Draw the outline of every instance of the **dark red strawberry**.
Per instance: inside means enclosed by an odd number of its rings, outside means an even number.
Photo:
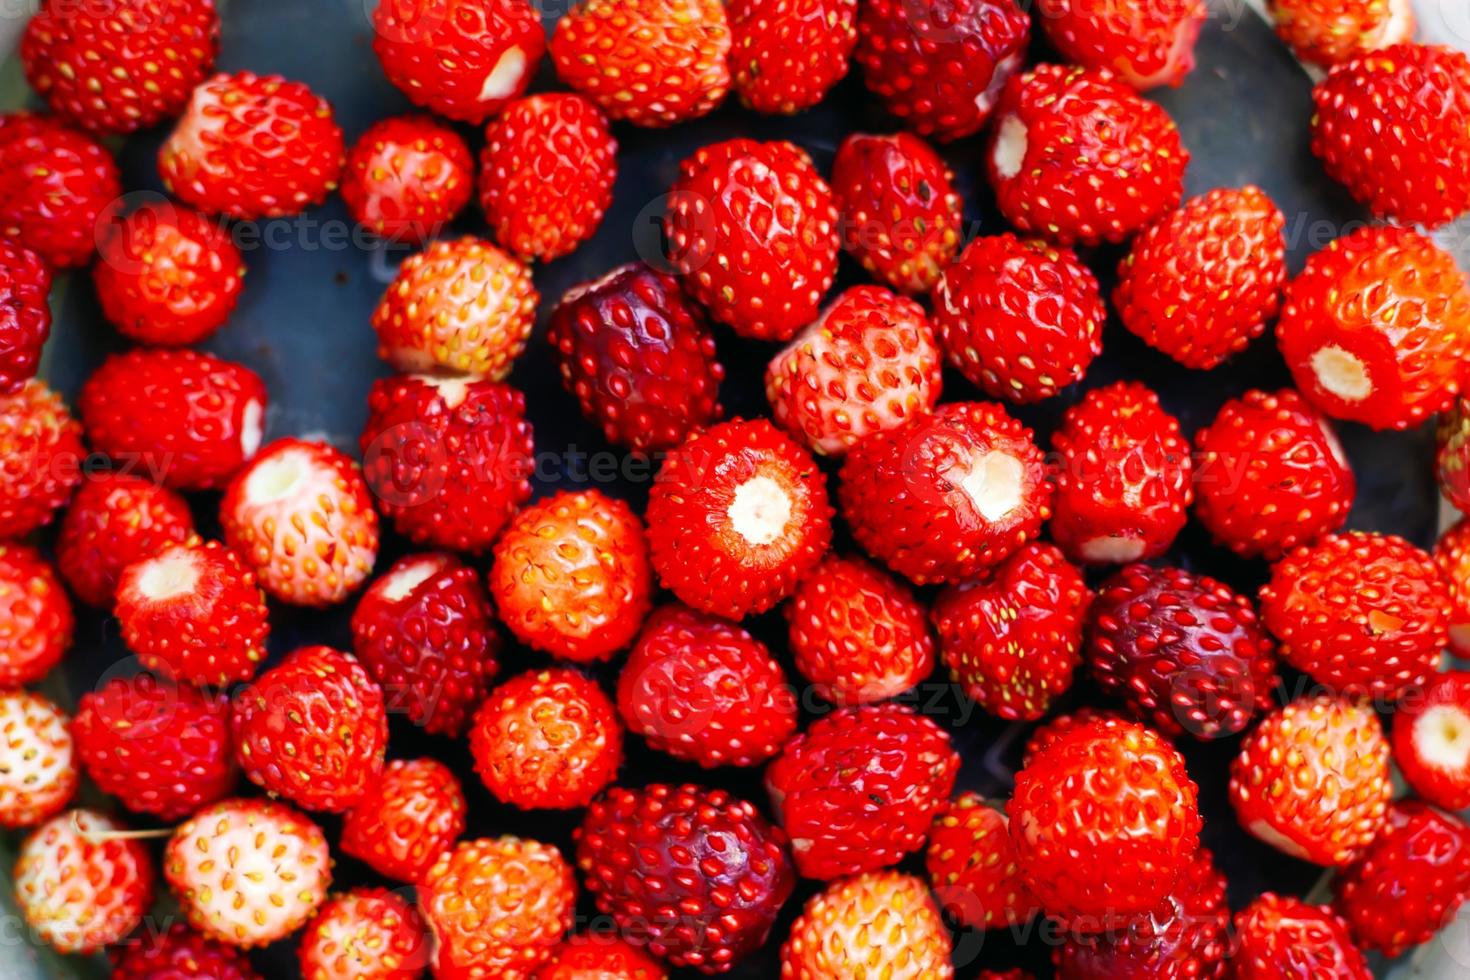
[[[463,138],[452,128],[424,115],[403,115],[380,120],[362,134],[347,154],[340,192],[354,220],[387,241],[416,245],[442,232],[468,202],[474,190],[474,161]]]
[[[81,267],[88,262],[96,248],[96,226],[117,206],[122,190],[116,164],[107,150],[88,136],[70,128],[55,119],[23,112],[0,115],[0,155],[6,162],[0,177],[0,238],[10,239],[39,255],[46,263],[57,268]]]
[[[1347,924],[1328,907],[1310,905],[1298,899],[1267,892],[1259,896],[1234,916],[1235,940],[1229,961],[1234,980],[1301,980],[1320,977],[1336,980],[1371,980],[1373,975],[1362,953],[1352,941]]]
[[[1452,670],[1437,675],[1414,698],[1407,698],[1396,707],[1392,727],[1392,742],[1394,761],[1414,792],[1427,801],[1448,810],[1459,811],[1470,806],[1470,672]]]
[[[113,946],[110,952],[112,963],[112,980],[261,980],[241,949],[202,936],[182,922],[175,922],[161,935],[155,935],[148,931]]]
[[[1268,0],[1268,8],[1274,20],[1277,34],[1291,47],[1298,58],[1327,68],[1352,58],[1411,40],[1416,26],[1412,0]]]
[[[971,791],[959,795],[937,816],[930,831],[924,863],[939,905],[960,924],[972,928],[987,929],[1026,924],[1039,908],[1022,880],[1004,812]]]
[[[193,520],[186,501],[180,494],[137,477],[121,473],[101,472],[86,476],[62,520],[55,547],[57,567],[74,593],[86,603],[103,608],[111,606],[118,576],[125,567],[156,553],[169,545],[184,542],[194,534]]]
[[[52,568],[35,548],[19,542],[0,542],[0,685],[10,688],[41,681],[73,645],[75,619],[71,602]]]
[[[726,9],[732,38],[729,60],[735,89],[743,105],[762,113],[793,114],[816,105],[848,71],[850,57],[857,40],[856,22],[859,0],[731,0]]]
[[[82,429],[57,394],[39,379],[30,379],[14,392],[0,394],[0,479],[0,539],[21,537],[53,521],[56,510],[65,504],[82,477],[82,465],[87,455],[81,439]]]
[[[1037,20],[1064,60],[1090,68],[1111,69],[1136,89],[1147,90],[1162,85],[1179,86],[1195,65],[1194,46],[1209,13],[1204,0],[1039,0]]]
[[[39,255],[14,242],[0,238],[0,393],[14,392],[35,375],[39,367],[42,349],[50,334],[51,322],[49,295],[52,279],[51,272]]]
[[[458,780],[447,766],[431,758],[389,761],[362,798],[343,817],[340,845],[343,852],[361,861],[386,878],[413,884],[423,881],[429,870],[466,830],[466,803]]]

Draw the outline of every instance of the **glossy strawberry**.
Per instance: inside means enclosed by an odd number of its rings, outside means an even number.
[[[124,568],[171,545],[185,541],[194,534],[193,520],[186,501],[177,493],[135,476],[105,471],[86,475],[61,521],[55,548],[57,568],[73,592],[90,606],[111,607],[117,579]]]
[[[1436,433],[1436,476],[1441,492],[1447,500],[1463,513],[1470,513],[1470,400],[1458,396],[1439,417]]]
[[[111,951],[112,965],[112,980],[261,980],[242,950],[204,937],[182,922],[175,922],[159,935],[148,931],[114,946]]]
[[[1414,792],[1430,803],[1455,812],[1470,807],[1470,672],[1451,670],[1435,676],[1421,692],[1397,706],[1392,725],[1392,744],[1394,761]]]
[[[997,928],[1026,923],[1039,909],[1021,877],[1005,813],[974,792],[962,793],[937,815],[929,834],[924,864],[939,905],[954,919],[966,927],[982,929]]]
[[[558,946],[550,959],[535,975],[535,980],[667,980],[667,970],[660,961],[641,949],[609,933],[587,932],[569,937]]]
[[[1073,0],[1039,0],[1037,19],[1049,40],[1066,61],[1089,68],[1110,69],[1130,85],[1142,91],[1162,85],[1179,86],[1195,65],[1194,46],[1209,13],[1204,0],[1094,0],[1084,3]]]
[[[1416,27],[1412,0],[1269,0],[1268,7],[1274,21],[1277,34],[1292,48],[1297,57],[1324,67],[1329,67],[1358,56],[1411,40]]]
[[[70,729],[70,720],[51,700],[22,689],[0,690],[0,754],[6,762],[0,770],[0,828],[11,829],[33,826],[47,820],[63,809],[75,794],[79,781],[74,739]]]
[[[1451,602],[1449,613],[1448,642],[1452,650],[1459,656],[1470,652],[1470,521],[1462,518],[1442,534],[1433,551],[1434,560],[1449,591]]]
[[[72,605],[54,570],[34,548],[18,542],[0,543],[0,686],[13,687],[40,681],[72,646],[75,621]]]
[[[424,115],[403,115],[380,120],[362,134],[348,152],[340,192],[354,220],[388,242],[418,244],[443,231],[469,201],[474,189],[474,163],[467,145],[454,129]]]
[[[50,334],[51,314],[49,299],[52,277],[49,267],[34,251],[0,237],[0,394],[16,391],[35,375],[39,367],[42,349]]]
[[[1339,980],[1369,980],[1373,975],[1362,953],[1353,942],[1346,923],[1328,907],[1310,905],[1298,899],[1267,892],[1259,896],[1234,916],[1236,942],[1230,960],[1233,977],[1239,980],[1293,980],[1306,977],[1330,977]]]
[[[380,888],[357,888],[329,899],[302,933],[297,949],[302,976],[308,980],[418,980],[430,958],[430,937],[415,905],[399,893]]]
[[[420,883],[439,858],[463,834],[466,824],[466,803],[458,779],[443,763],[428,757],[410,760],[392,759],[364,795],[343,817],[340,845],[343,852],[359,860],[384,877],[408,883]]]
[[[0,115],[0,154],[7,163],[0,178],[0,238],[9,239],[39,255],[50,266],[63,269],[86,265],[96,248],[96,227],[117,205],[122,193],[117,166],[108,151],[93,139],[53,118],[21,112]]]
[[[815,106],[848,72],[849,60],[857,40],[856,22],[859,0],[779,0],[775,4],[758,0],[733,0],[726,8],[732,37],[729,61],[736,93],[745,106],[761,113],[793,114]]]
[[[33,378],[13,393],[0,393],[0,539],[21,537],[52,522],[57,509],[65,504],[82,477],[82,464],[87,454],[81,440],[82,428],[69,412],[62,399],[42,381]],[[100,448],[94,439],[93,448]]]
[[[827,978],[864,976],[953,980],[951,937],[924,882],[912,875],[889,871],[869,873],[835,882],[808,900],[781,950],[781,980],[823,980]]]

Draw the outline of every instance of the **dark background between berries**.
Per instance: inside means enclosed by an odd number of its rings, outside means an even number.
[[[271,392],[267,437],[321,435],[355,455],[370,383],[388,370],[377,358],[369,316],[405,248],[364,248],[341,238],[349,219],[336,194],[324,207],[268,225],[289,247],[243,247],[248,268],[242,301],[228,326],[204,347],[260,372]],[[1198,45],[1199,66],[1180,88],[1150,95],[1170,110],[1192,155],[1188,193],[1252,182],[1264,188],[1285,212],[1291,269],[1363,215],[1308,154],[1309,80],[1257,16],[1244,8],[1241,24],[1212,19]],[[667,130],[641,130],[615,123],[620,170],[613,204],[597,236],[569,257],[536,268],[542,323],[566,288],[636,258],[658,256],[661,201],[681,159],[702,145],[739,135],[790,139],[809,151],[824,174],[843,135],[893,129],[853,71],[820,107],[795,118],[758,117],[730,102],[709,118]],[[224,3],[220,69],[277,73],[305,82],[332,102],[349,143],[375,121],[412,108],[383,77],[372,53],[368,15],[376,0],[236,0]],[[1110,321],[1103,351],[1085,381],[1042,405],[1017,412],[1042,441],[1082,390],[1125,377],[1147,382],[1191,435],[1226,400],[1251,387],[1277,388],[1290,380],[1269,336],[1209,375],[1183,370]],[[1387,436],[1346,424],[1338,427],[1358,477],[1359,490],[1349,527],[1400,533],[1426,547],[1432,541],[1436,510],[1429,431]],[[1235,908],[1266,888],[1298,894],[1311,887],[1321,873],[1254,840],[1238,828],[1226,798],[1227,766],[1240,740],[1183,745],[1207,821],[1203,837],[1228,879]],[[966,705],[938,672],[910,701],[950,729],[964,760],[959,786],[1006,798],[1029,727],[1000,722]],[[495,802],[475,776],[465,741],[426,736],[397,715],[391,722],[390,757],[435,756],[455,768],[468,795],[470,837],[514,833],[556,843],[571,860],[571,835],[581,811],[523,813]],[[125,345],[102,319],[86,276],[73,275],[59,288],[46,376],[70,401],[103,356]],[[612,453],[560,385],[541,328],[509,379],[526,393],[538,452]],[[81,609],[75,646],[48,690],[69,705],[107,676],[136,670],[110,619]],[[1050,972],[1047,932],[1035,922],[1026,934],[958,932],[954,959],[962,979],[985,967],[1025,966],[1042,976]],[[765,808],[760,769],[707,771],[664,757],[630,736],[620,782],[695,781],[725,787]],[[762,372],[776,346],[742,340],[718,331],[719,356],[729,373],[720,395],[728,416],[766,414]],[[351,602],[323,613],[272,606],[271,659],[309,641],[348,649]],[[966,204],[967,236],[1005,230],[982,178],[982,140],[971,138],[944,149]],[[1191,524],[1166,560],[1222,578],[1251,593],[1264,579],[1264,564],[1233,559]],[[166,126],[115,145],[128,191],[161,191],[154,159]],[[814,883],[803,882],[776,925],[767,948],[729,974],[741,978],[775,978],[780,943]],[[537,495],[588,481],[596,473],[567,455],[537,478]],[[297,976],[293,940],[252,955],[264,976]],[[643,507],[651,466],[597,485]],[[791,669],[780,612],[746,623]],[[336,885],[379,883],[365,867],[337,853]],[[547,662],[545,656],[508,645],[501,677]],[[1120,250],[1097,249],[1083,255],[1109,289]],[[201,532],[217,534],[217,495],[194,496]],[[956,374],[945,372],[945,401],[983,397]],[[94,975],[89,964],[48,959],[40,975]],[[478,210],[471,205],[454,231],[489,235]],[[386,533],[380,571],[407,550],[404,541]],[[1101,700],[1084,678],[1060,707]],[[863,281],[856,264],[843,257],[837,288]],[[583,892],[578,926],[604,924]],[[562,11],[563,0],[542,0],[548,30]],[[546,62],[535,90],[560,87]],[[13,61],[4,76],[10,93],[22,90]],[[621,657],[597,674],[612,689]],[[335,841],[338,819],[317,816]],[[1287,674],[1287,693],[1303,689],[1298,675]],[[480,133],[460,127],[478,151]],[[338,238],[330,243],[319,231],[330,224]],[[840,527],[837,547],[853,547]],[[175,911],[165,895],[157,914]],[[805,697],[806,720],[819,705]],[[1047,57],[1039,39],[1031,59]]]

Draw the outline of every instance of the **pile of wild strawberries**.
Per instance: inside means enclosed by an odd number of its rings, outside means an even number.
[[[951,925],[1012,929],[1046,916],[1060,977],[1368,977],[1363,949],[1395,954],[1436,934],[1470,890],[1470,827],[1447,811],[1470,807],[1470,673],[1440,671],[1446,647],[1470,654],[1470,523],[1448,532],[1432,556],[1393,535],[1342,531],[1356,485],[1329,418],[1400,430],[1441,414],[1439,476],[1448,499],[1470,510],[1470,403],[1457,399],[1470,350],[1470,284],[1425,233],[1470,210],[1470,60],[1414,42],[1406,0],[1275,0],[1278,29],[1303,57],[1332,67],[1315,91],[1312,151],[1382,222],[1343,234],[1287,282],[1282,212],[1257,187],[1224,188],[1181,202],[1188,153],[1167,113],[1137,91],[1183,80],[1206,9],[1193,0],[846,0],[583,0],[547,35],[528,0],[379,0],[372,44],[386,76],[418,106],[486,129],[478,169],[459,131],[424,114],[383,120],[347,149],[330,106],[299,81],[212,71],[220,24],[211,0],[48,0],[30,22],[20,50],[28,80],[52,112],[0,115],[0,796],[0,825],[27,829],[13,883],[33,936],[69,954],[110,948],[116,978],[255,978],[243,951],[296,934],[307,978],[654,978],[673,965],[717,974],[776,941],[785,978],[952,978]],[[856,59],[867,86],[907,131],[845,138],[829,180],[791,143],[730,139],[690,155],[666,200],[667,267],[625,265],[562,296],[546,330],[568,393],[613,444],[656,456],[660,466],[644,515],[594,488],[531,500],[532,427],[506,375],[530,339],[539,303],[528,263],[569,254],[596,229],[610,200],[618,150],[608,123],[668,126],[711,112],[731,90],[754,111],[791,114],[816,104]],[[243,286],[229,223],[298,214],[339,187],[354,219],[384,238],[417,243],[372,317],[381,356],[402,374],[375,383],[358,458],[317,440],[262,440],[268,390],[252,370],[188,348],[224,326]],[[1101,346],[1108,301],[1125,327],[1190,370],[1207,371],[1274,329],[1297,389],[1245,392],[1189,440],[1152,392],[1130,381],[1090,390],[1068,409],[1047,453],[1005,407],[1050,398],[1082,379]],[[946,729],[894,698],[928,678],[939,659],[963,693],[1000,718],[1036,723],[1009,802],[953,794],[960,761]],[[1230,918],[1222,876],[1201,845],[1196,779],[1225,788],[1242,827],[1290,856],[1337,870],[1331,907],[1264,893]],[[434,758],[385,759],[390,706],[430,733],[465,739],[489,793],[521,809],[584,809],[573,853],[514,835],[465,840],[466,803],[454,773]],[[137,348],[107,360],[81,390],[77,420],[36,374],[52,274],[89,265],[102,312]],[[27,686],[55,667],[73,638],[72,600],[108,609],[146,673],[108,678],[67,714]],[[961,242],[960,199],[927,138],[982,139],[994,199],[1016,232]],[[721,419],[716,327],[783,345],[764,376],[771,419]],[[625,733],[704,768],[765,766],[761,804],[706,785],[645,785],[621,767]],[[1190,510],[1223,549],[1275,564],[1258,597],[1162,563]],[[157,164],[171,197],[120,214],[118,169],[100,141],[175,118]],[[266,664],[272,602],[317,608],[351,601],[352,653],[313,645]],[[81,774],[164,837],[160,871],[188,924],[148,921],[158,846],[102,811],[69,808]],[[341,814],[337,848],[400,886],[331,893],[333,850],[312,813]],[[1175,741],[1242,736],[1230,772],[1187,772]],[[1057,717],[1048,710],[1083,665],[1112,704]],[[476,191],[494,239],[430,240]],[[1073,248],[1129,243],[1110,298]],[[739,622],[784,604],[790,647],[778,657]],[[498,679],[502,631],[558,664]],[[224,540],[201,540],[183,493],[215,492]],[[374,575],[381,518],[421,550]],[[800,876],[825,882],[782,937],[770,933]],[[827,298],[841,249],[876,281]],[[995,400],[939,402],[945,365]],[[567,92],[524,95],[546,49]],[[800,732],[796,679],[831,707]],[[611,929],[572,930],[579,887]],[[1310,694],[1280,697],[1278,660],[1310,677]],[[1034,27],[1064,64],[1024,64]],[[622,658],[614,692],[578,667]],[[867,556],[830,550],[836,514]],[[61,515],[45,554],[26,540]],[[817,455],[840,461],[834,500]],[[921,850],[926,877],[891,867]],[[1414,795],[1392,800],[1391,760]],[[81,467],[89,451],[115,463],[108,473]]]

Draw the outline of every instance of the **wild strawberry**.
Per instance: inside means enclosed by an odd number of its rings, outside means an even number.
[[[699,308],[685,298],[675,278],[639,262],[618,267],[597,280],[576,285],[563,296],[551,315],[546,337],[558,362],[564,387],[579,400],[584,417],[600,427],[607,441],[644,453],[676,447],[694,430],[716,421],[721,413],[716,399],[725,368],[717,361],[714,339]]]
[[[617,172],[617,144],[609,132],[606,118],[596,105],[578,94],[547,92],[514,101],[487,126],[480,159],[479,186],[480,201],[499,244],[519,256],[549,261],[570,253],[595,233],[611,200]]]
[[[781,950],[781,980],[825,980],[840,977],[882,977],[954,980],[951,937],[924,882],[913,875],[889,871],[864,874],[832,883],[807,901]]]
[[[190,925],[209,938],[247,949],[282,939],[306,923],[325,899],[331,881],[332,861],[324,835],[316,824],[287,805],[268,800],[231,798],[204,808],[174,830],[163,855],[163,872]]]
[[[861,557],[829,554],[800,583],[785,611],[789,627],[789,646],[797,671],[810,683],[817,695],[838,706],[887,700],[919,684],[933,672],[935,644],[926,620],[925,608],[907,586]]]
[[[1068,712],[1056,715],[1033,729],[1025,745],[1023,756],[1023,766],[1074,730],[1097,720],[1108,720],[1112,722],[1126,722],[1130,720],[1121,712],[1106,708],[1097,708],[1085,705]]]
[[[643,126],[665,126],[704,116],[721,103],[731,85],[727,58],[732,44],[725,8],[718,0],[582,0],[560,18],[550,43],[550,53],[561,81],[595,101],[612,118]]]
[[[37,825],[62,810],[75,794],[79,780],[74,754],[74,741],[67,716],[53,703],[40,695],[17,689],[0,691],[0,753],[5,763],[0,769],[0,828],[13,829]]]
[[[261,980],[242,950],[204,937],[181,922],[176,922],[159,935],[149,930],[111,947],[112,980]]]
[[[937,815],[930,831],[924,864],[940,906],[961,924],[970,928],[987,929],[1027,923],[1039,909],[1021,878],[1005,814],[974,792],[962,793]]]
[[[381,888],[357,888],[327,900],[301,935],[297,953],[304,980],[418,980],[428,963],[430,939],[422,918],[413,904],[398,893]]]
[[[379,340],[378,355],[399,371],[445,371],[502,381],[522,351],[533,327],[538,296],[526,266],[490,243],[468,236],[453,240],[432,242],[425,250],[406,259],[373,313],[372,324]]]
[[[940,355],[930,323],[918,303],[877,286],[863,285],[845,291],[770,361],[765,374],[766,393],[776,422],[815,452],[825,455],[842,455],[868,433],[901,425],[913,416],[931,411],[939,397],[941,385]]]
[[[58,395],[42,381],[32,378],[16,391],[0,395],[0,539],[22,537],[52,521],[58,508],[65,504],[81,479],[82,464],[87,454],[81,440],[82,429]]]
[[[1260,895],[1234,916],[1235,942],[1230,961],[1232,976],[1238,980],[1293,980],[1306,977],[1329,977],[1338,980],[1370,980],[1373,976],[1362,953],[1353,943],[1347,924],[1328,907],[1310,905],[1296,898],[1279,896],[1268,892]]]
[[[223,326],[237,302],[245,270],[242,258],[227,229],[191,208],[169,204],[145,204],[111,225],[102,241],[91,273],[103,314],[126,337],[144,345],[191,345],[209,336]]]
[[[115,609],[123,638],[145,667],[189,683],[220,686],[252,678],[264,658],[269,627],[268,610],[255,577],[236,552],[218,542],[189,542],[169,546],[124,569],[118,580]]]
[[[651,490],[646,515],[652,564],[664,586],[693,609],[735,619],[766,611],[794,591],[800,578],[815,566],[829,547],[831,511],[824,476],[811,456],[765,420],[736,419],[696,433],[665,457]]]
[[[935,326],[949,363],[991,396],[1019,404],[1053,397],[1059,390],[1081,379],[1102,347],[1102,331],[1106,314],[1096,278],[1070,249],[1005,234],[974,239],[942,274],[933,294]]]
[[[1002,213],[1019,231],[1042,235],[1061,244],[1119,242],[1180,203],[1189,155],[1165,109],[1144,99],[1109,71],[1043,64],[1007,82],[995,111],[996,120],[987,149],[988,175]]]
[[[1052,702],[1070,687],[1074,671],[1080,661],[1083,621],[1091,596],[1080,571],[1068,563],[1054,544],[1035,542],[1025,545],[986,576],[946,587],[933,602],[932,616],[939,639],[941,656],[957,684],[991,713],[1011,721],[1040,719]]]
[[[670,248],[669,260],[691,296],[704,306],[715,320],[729,326],[742,337],[765,340],[785,340],[816,318],[821,300],[834,279],[838,251],[837,212],[831,191],[804,151],[789,142],[733,139],[704,147],[682,162],[679,175],[669,193],[663,228]]]
[[[84,266],[90,259],[96,246],[96,227],[115,209],[122,193],[118,169],[107,150],[91,138],[51,118],[21,112],[0,115],[0,155],[7,163],[0,177],[0,237],[7,238],[38,254],[48,265],[60,269]]]
[[[328,444],[286,438],[270,444],[231,480],[221,503],[220,516],[227,542],[253,567],[262,588],[281,601],[303,606],[324,606],[341,602],[365,581],[374,566],[378,547],[378,521],[368,489],[354,460]]]
[[[1463,513],[1470,513],[1470,400],[1462,396],[1455,399],[1439,418],[1436,435],[1436,476],[1442,496]]]
[[[729,60],[734,87],[743,105],[758,112],[790,115],[819,104],[830,89],[848,73],[850,56],[856,43],[857,0],[779,0],[775,4],[756,0],[733,0],[726,8],[732,38]]]
[[[1141,92],[1161,85],[1179,86],[1195,65],[1194,47],[1208,14],[1204,0],[1104,0],[1100,3],[1081,3],[1074,0],[1041,0],[1036,18],[1064,61],[1090,68],[1109,69]]]
[[[667,980],[667,972],[664,965],[646,952],[611,934],[597,933],[582,933],[567,939],[558,946],[550,959],[535,975],[535,980]]]
[[[1203,741],[1230,736],[1243,731],[1254,716],[1272,708],[1277,671],[1272,642],[1259,622],[1253,603],[1221,582],[1180,569],[1133,564],[1122,569],[1101,585],[1088,615],[1087,658],[1093,676],[1104,693],[1122,700],[1133,714],[1169,736],[1188,734]]]
[[[0,686],[11,687],[40,681],[72,646],[75,620],[71,602],[52,568],[33,547],[16,542],[0,543]]]
[[[107,358],[82,387],[78,402],[90,445],[137,474],[179,490],[214,489],[223,486],[234,472],[255,455],[263,437],[267,390],[261,378],[245,366],[189,350],[135,350]]]
[[[736,625],[671,603],[651,615],[618,678],[617,707],[629,730],[644,737],[653,748],[707,767],[723,765],[754,766],[774,756],[797,727],[797,702],[782,669],[764,644]]]
[[[58,0],[46,0],[31,19],[22,38],[20,53],[27,80],[53,111],[71,123],[100,134],[121,134],[152,126],[182,111],[195,85],[204,80],[213,65],[219,47],[220,19],[213,0],[113,0],[79,5]]]
[[[1470,807],[1470,672],[1449,671],[1434,676],[1422,692],[1396,706],[1392,727],[1392,744],[1394,761],[1414,792],[1432,804],[1455,811]]]
[[[1331,424],[1291,388],[1272,393],[1252,390],[1222,406],[1212,423],[1196,432],[1195,515],[1217,541],[1244,557],[1260,556],[1273,561],[1300,545],[1338,530],[1348,517],[1356,493],[1356,480]]]
[[[389,760],[382,773],[353,808],[343,818],[340,845],[342,852],[358,859],[386,878],[415,884],[421,882],[438,859],[463,834],[466,824],[466,803],[457,777],[442,763],[429,757],[410,760]]]
[[[1195,859],[1201,822],[1197,806],[1197,791],[1177,750],[1152,730],[1131,722],[1099,719],[1075,728],[1030,759],[1017,774],[1014,794],[1008,806],[1009,828],[1024,882],[1046,912],[1077,932],[1096,932],[1126,927],[1146,916],[1169,896]]]
[[[1103,564],[1151,559],[1165,553],[1187,521],[1187,509],[1193,498],[1193,465],[1188,442],[1182,437],[1177,420],[1161,408],[1156,393],[1135,382],[1119,382],[1090,392],[1065,412],[1052,440],[1056,462],[1056,493],[1052,500],[1051,536],[1074,561]]]
[[[37,253],[16,243],[0,238],[0,393],[10,393],[19,389],[37,373],[43,348],[52,328],[49,296],[52,280],[50,269]]]
[[[1277,313],[1286,276],[1284,216],[1271,199],[1257,187],[1251,185],[1238,189],[1220,188],[1191,199],[1143,227],[1120,266],[1112,300],[1125,327],[1144,341],[1189,368],[1210,370],[1249,345]]]
[[[650,608],[651,573],[643,524],[625,502],[594,490],[564,491],[527,507],[516,516],[496,543],[488,584],[502,621],[521,642],[556,656],[583,663],[606,660],[633,640]]]
[[[1454,48],[1403,43],[1356,57],[1335,67],[1313,90],[1312,152],[1322,160],[1325,171],[1377,215],[1405,224],[1435,228],[1470,210],[1470,184],[1462,178],[1470,166],[1470,58]]]
[[[494,628],[493,611],[475,570],[447,553],[430,553],[405,556],[368,587],[350,618],[354,652],[383,690],[389,713],[404,712],[410,721],[431,733],[458,736],[489,689],[490,680],[497,673],[500,636]]]
[[[128,678],[115,677],[81,697],[73,724],[77,756],[91,780],[134,812],[153,814],[166,822],[180,819],[225,796],[234,786],[237,774],[230,739],[228,698],[143,674]]]
[[[1364,226],[1351,232],[1309,257],[1303,270],[1287,287],[1285,303],[1276,330],[1278,345],[1303,395],[1332,417],[1361,422],[1376,429],[1404,429],[1449,406],[1460,389],[1459,361],[1470,355],[1470,284],[1449,254],[1415,231],[1387,226]]]
[[[140,841],[126,838],[120,826],[96,811],[77,809],[60,813],[31,833],[21,844],[14,872],[15,899],[33,936],[63,953],[89,954],[123,938],[137,926],[152,903],[154,879],[153,861]]]
[[[577,863],[601,913],[611,917],[626,939],[677,966],[689,966],[707,974],[723,973],[765,943],[779,911],[795,886],[784,835],[769,825],[754,806],[721,790],[688,785],[655,784],[636,790],[614,787],[590,807],[575,834]]]
[[[474,190],[474,163],[464,139],[452,128],[424,115],[406,115],[387,118],[372,125],[348,151],[340,192],[354,220],[391,243],[419,244],[441,232],[467,204]]]
[[[960,247],[962,227],[961,199],[953,186],[954,174],[929,144],[907,132],[890,135],[850,134],[839,147],[832,168],[832,189],[840,215],[843,247],[873,276],[900,291],[923,294],[931,290]]]
[[[524,673],[496,687],[478,709],[468,737],[477,773],[498,800],[525,809],[568,809],[584,807],[615,778],[622,761],[622,729],[613,704],[595,682],[574,670],[558,668]]]
[[[1329,535],[1312,545],[1300,547],[1273,566],[1271,579],[1261,590],[1262,621],[1279,640],[1281,658],[1325,686],[1347,695],[1389,699],[1419,687],[1437,670],[1446,641],[1451,609],[1449,590],[1431,557],[1397,536],[1358,532]]]
[[[442,854],[418,888],[419,907],[435,939],[432,968],[435,977],[469,980],[523,980],[546,962],[572,923],[577,890],[572,870],[556,847],[510,836],[464,841]]]
[[[922,847],[931,823],[951,795],[960,762],[946,731],[904,704],[886,703],[843,708],[816,720],[805,732],[791,739],[766,770],[766,784],[778,821],[791,839],[796,868],[801,875],[825,880],[889,866]]]
[[[1242,828],[1290,856],[1320,864],[1342,866],[1355,861],[1381,830],[1392,789],[1388,768],[1390,749],[1377,717],[1367,708],[1332,696],[1303,697],[1267,716],[1254,730],[1231,765],[1230,798]]]
[[[90,606],[111,607],[117,580],[123,569],[168,547],[186,541],[194,534],[193,519],[185,499],[173,491],[130,474],[103,472],[87,474],[62,519],[56,543],[56,566],[74,593]]]
[[[1346,60],[1411,40],[1415,29],[1415,17],[1411,0],[1269,0],[1268,6],[1278,35],[1290,46],[1298,58],[1329,68]]]

